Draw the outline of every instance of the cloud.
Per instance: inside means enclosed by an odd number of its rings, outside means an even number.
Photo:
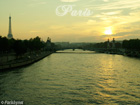
[[[121,13],[123,11],[113,11],[111,12],[104,12],[101,14],[106,15],[116,15]]]
[[[94,20],[88,20],[87,24],[90,25],[96,24],[96,21]]]
[[[102,0],[105,2],[109,2],[109,0]]]
[[[98,1],[99,2],[93,1],[93,4],[90,3],[89,5],[86,5],[87,7],[92,9],[95,10],[112,10],[127,9],[135,9],[140,8],[140,0],[118,0],[114,1],[104,0],[102,2]]]
[[[43,5],[47,4],[47,2],[36,2],[29,4],[29,6],[34,7],[34,6]]]
[[[132,35],[136,36],[137,34],[137,37],[140,37],[140,30],[136,30],[134,31],[122,32],[120,32],[115,34],[109,35],[112,36],[131,36],[129,35],[134,36]],[[105,36],[109,36],[107,35],[102,35]]]
[[[106,4],[102,4],[104,5],[98,7],[98,9],[103,10],[109,10],[118,9],[116,10],[120,9],[123,9],[128,8],[135,9],[140,7],[140,0],[131,1],[129,0],[125,0],[123,1],[119,1]]]
[[[32,33],[38,33],[42,31],[36,31],[32,30],[32,31],[29,32]]]
[[[79,0],[61,0],[61,2],[77,2]]]
[[[115,38],[116,40],[120,40],[131,39],[135,39],[140,38],[140,30],[135,30],[133,31],[119,32],[115,34],[109,35],[103,35],[99,36],[101,37],[105,40]]]

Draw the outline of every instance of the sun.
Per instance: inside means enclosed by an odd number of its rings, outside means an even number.
[[[112,35],[113,34],[111,25],[110,27],[105,27],[105,29],[104,34],[107,35]]]
[[[112,30],[111,29],[107,29],[107,31],[106,29],[104,33],[107,35],[111,35],[112,34]]]

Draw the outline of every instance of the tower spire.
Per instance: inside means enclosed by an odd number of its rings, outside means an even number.
[[[115,48],[115,38],[113,38],[112,44],[112,48]]]
[[[9,17],[9,32],[7,38],[8,36],[8,40],[9,39],[13,38],[11,26],[11,14]]]
[[[110,47],[110,42],[108,38],[107,45],[107,49],[111,48]]]

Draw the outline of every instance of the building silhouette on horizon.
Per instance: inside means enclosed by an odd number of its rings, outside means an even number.
[[[108,38],[107,45],[107,49],[115,49],[116,45],[115,47],[115,39],[114,37],[111,43],[109,39]]]
[[[11,26],[11,16],[9,16],[9,31],[7,36],[9,40],[10,39],[13,38]]]

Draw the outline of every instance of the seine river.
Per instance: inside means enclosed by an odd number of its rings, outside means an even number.
[[[109,54],[97,53],[89,51],[75,50],[76,51],[68,50],[60,51],[49,56],[31,65],[21,68],[10,71],[0,73],[0,101],[10,100],[15,101],[13,100],[20,101],[24,101],[24,105],[90,105],[102,104],[105,105],[128,105],[126,104],[135,105],[140,105],[140,59],[133,58],[127,57],[120,55],[113,55]]]

